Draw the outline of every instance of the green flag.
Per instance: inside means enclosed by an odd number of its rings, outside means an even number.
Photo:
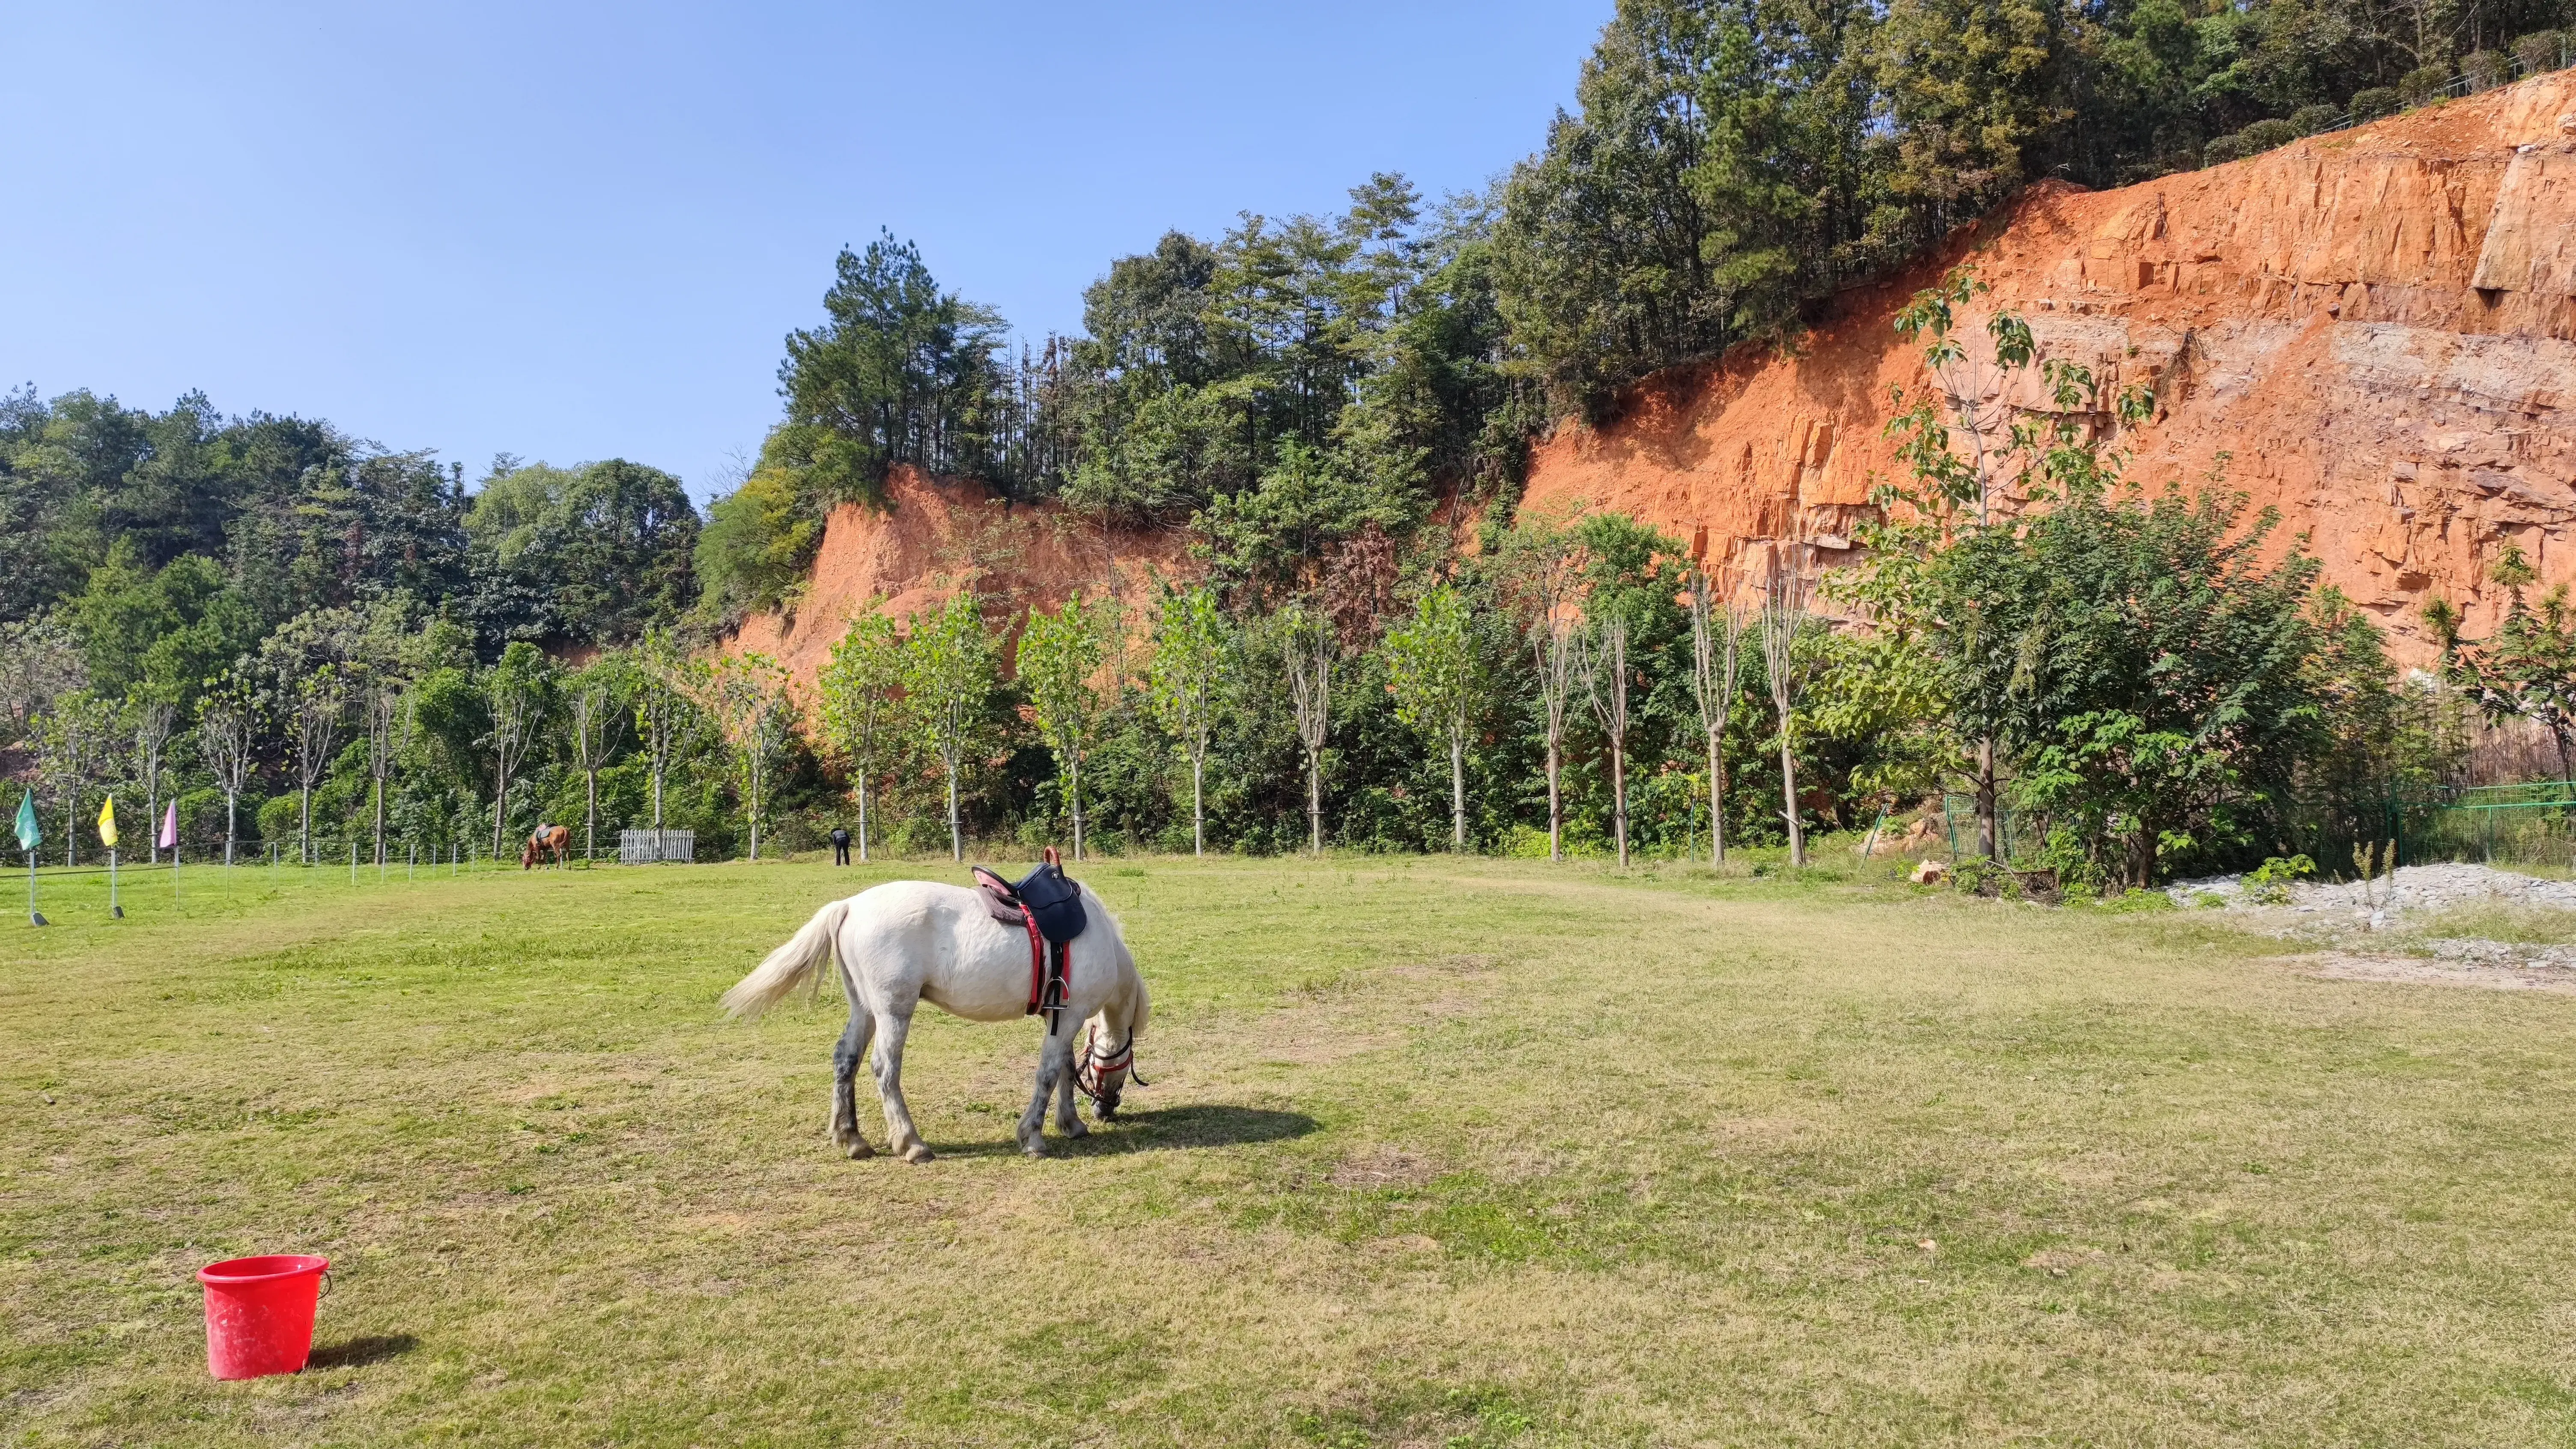
[[[22,802],[16,817],[15,833],[23,851],[32,853],[41,842],[42,836],[32,790],[22,795]]]

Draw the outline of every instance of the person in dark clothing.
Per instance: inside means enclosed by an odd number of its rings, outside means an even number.
[[[848,829],[836,825],[829,834],[829,838],[834,848],[836,865],[845,866],[850,865],[850,847],[852,838]]]

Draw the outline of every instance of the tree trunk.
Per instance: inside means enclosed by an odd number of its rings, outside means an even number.
[[[1463,733],[1453,731],[1450,751],[1453,787],[1453,850],[1463,852],[1465,845],[1465,829],[1466,817],[1463,780]]]
[[[299,847],[302,863],[310,867],[314,862],[311,835],[311,823],[310,810],[312,789],[309,780],[300,786],[300,838]]]
[[[160,817],[157,806],[157,770],[149,773],[147,780],[147,804],[146,819],[148,827],[147,840],[149,847],[149,864],[157,866],[158,862]]]
[[[1204,745],[1192,751],[1193,775],[1193,806],[1194,856],[1204,858],[1203,779]]]
[[[1978,752],[1978,773],[1975,792],[1977,853],[2000,864],[2004,855],[1998,827],[1998,788],[1995,776],[1994,747],[1992,737],[1979,741]]]
[[[495,823],[492,852],[496,864],[500,856],[506,817],[507,774],[496,768],[496,790]]]
[[[68,868],[76,865],[76,824],[78,805],[76,786],[68,790],[66,796],[66,826],[65,830],[66,864]]]
[[[1723,825],[1724,767],[1719,732],[1711,731],[1707,735],[1710,788],[1712,847],[1712,864],[1723,864],[1725,856]]]
[[[586,816],[585,849],[587,859],[595,865],[596,855],[595,845],[597,808],[596,789],[596,769],[586,770]]]
[[[381,869],[385,864],[384,821],[384,779],[380,776],[374,780],[374,819],[373,828],[376,863]]]
[[[1070,771],[1074,853],[1076,862],[1081,863],[1084,858],[1084,820],[1079,772],[1080,758],[1077,752],[1070,763]]]
[[[863,769],[858,781],[858,842],[860,863],[867,863],[869,859],[868,832],[868,780]]]
[[[959,814],[957,784],[957,767],[953,761],[947,765],[947,807],[952,836],[952,859],[962,863],[962,827]]]
[[[1781,745],[1785,814],[1792,866],[1803,867],[1806,863],[1802,830],[1799,818],[1795,780],[1794,752],[1784,730]]]
[[[1629,863],[1628,832],[1624,770],[1624,740],[1614,738],[1612,745],[1614,800],[1614,831],[1618,864],[1624,869]]]
[[[1321,856],[1320,818],[1320,752],[1309,751],[1309,785],[1310,847],[1313,854]]]
[[[748,772],[749,790],[749,849],[751,863],[757,863],[759,858],[760,787],[761,783],[759,763],[755,753]]]
[[[227,791],[227,820],[225,836],[225,866],[230,867],[234,862],[237,815],[236,811],[237,795],[233,792]]]
[[[664,767],[658,760],[652,773],[653,815],[653,827],[657,833],[663,828],[663,789]]]
[[[1547,780],[1549,796],[1550,831],[1550,857],[1552,861],[1562,861],[1561,737],[1552,732],[1548,740],[1547,761]]]

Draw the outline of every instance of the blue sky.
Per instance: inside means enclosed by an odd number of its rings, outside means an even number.
[[[1431,195],[1477,186],[1538,145],[1612,2],[1204,4],[490,5],[109,4],[10,6],[10,81],[0,91],[16,200],[0,241],[0,387],[32,381],[46,397],[80,386],[157,408],[198,387],[223,411],[299,412],[397,448],[433,447],[477,477],[497,450],[562,463],[621,455],[679,472],[702,497],[773,422],[782,335],[815,319],[836,251],[887,228],[918,241],[941,282],[1002,311],[1023,335],[1079,329],[1081,288],[1172,225],[1213,235],[1239,212],[1330,211],[1371,170],[1403,170]]]

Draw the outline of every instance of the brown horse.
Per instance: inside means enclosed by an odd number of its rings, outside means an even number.
[[[569,853],[571,832],[566,825],[541,825],[531,836],[522,852],[522,870],[531,869],[538,863],[540,851],[550,853],[552,865],[561,866]]]

